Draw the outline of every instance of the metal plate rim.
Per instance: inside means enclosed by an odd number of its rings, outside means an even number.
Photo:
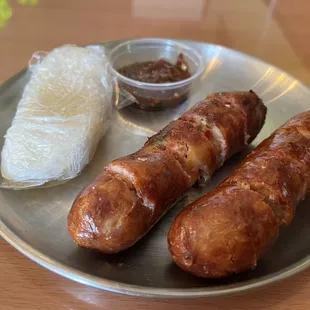
[[[211,47],[221,48],[236,54],[238,54],[243,57],[254,60],[256,62],[269,66],[271,66],[280,72],[285,73],[285,75],[297,81],[299,86],[307,90],[310,90],[310,85],[308,86],[304,83],[302,82],[293,75],[289,73],[288,73],[282,69],[263,60],[254,56],[252,56],[244,52],[218,44],[208,42],[198,41],[187,39],[183,39],[165,38],[170,40],[174,40],[178,42],[182,42],[183,44],[190,43],[195,43],[206,44],[210,46]],[[86,46],[91,45],[101,45],[103,46],[110,43],[115,43],[119,42],[119,43],[137,39],[138,38],[125,38],[127,39],[119,40],[110,40],[89,44]],[[146,37],[143,39],[162,39],[164,38],[156,37]],[[16,74],[19,74],[26,69],[22,69],[21,71]],[[0,85],[1,86],[4,84]]]
[[[128,295],[155,298],[190,298],[213,297],[226,295],[233,295],[242,293],[277,283],[294,275],[301,272],[310,266],[310,254],[303,259],[273,274],[264,276],[257,280],[255,279],[244,282],[241,286],[235,287],[229,287],[223,288],[217,287],[207,290],[204,288],[188,288],[184,289],[176,288],[167,288],[167,289],[152,287],[145,287],[136,285],[126,284],[112,280],[108,280],[79,271],[62,263],[60,263],[32,247],[23,241],[6,226],[0,218],[0,236],[24,255],[40,265],[57,274],[74,281],[99,289],[115,293],[119,293]],[[271,66],[271,65],[264,61],[237,50],[211,43],[205,42],[198,42],[191,40],[176,40],[182,42],[205,43],[212,47],[222,48],[262,64]],[[284,73],[293,79],[297,80],[300,87],[309,91],[308,87],[293,76],[285,72],[281,69],[272,65],[277,70]],[[4,86],[10,83],[11,79],[24,73],[26,69],[23,69],[0,85],[0,89]],[[120,42],[130,40],[129,39],[124,40],[106,41],[95,44],[104,45],[110,43]]]
[[[304,259],[285,269],[274,274],[274,276],[264,276],[262,279],[245,282],[241,287],[205,290],[204,288],[182,289],[175,288],[163,289],[151,287],[146,288],[142,286],[132,285],[116,282],[117,281],[103,279],[96,276],[92,276],[86,273],[78,271],[61,263],[59,263],[40,252],[29,246],[19,238],[7,227],[0,220],[0,236],[21,253],[33,261],[53,272],[68,279],[99,289],[114,293],[118,293],[132,296],[154,298],[190,298],[213,297],[233,295],[239,294],[267,286],[268,285],[275,284],[307,269],[310,265],[310,254]]]

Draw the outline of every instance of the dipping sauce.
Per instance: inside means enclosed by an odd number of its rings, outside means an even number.
[[[176,82],[187,79],[191,76],[189,72],[187,63],[185,61],[182,52],[178,57],[176,64],[174,65],[163,59],[156,61],[139,62],[120,68],[118,72],[128,78],[142,82],[151,83],[167,83]]]
[[[179,54],[175,65],[163,59],[156,61],[138,62],[122,67],[118,71],[119,73],[128,78],[141,82],[158,84],[161,83],[169,83],[178,82],[190,78],[191,76],[188,65],[184,59],[183,53]],[[185,90],[183,88],[181,93],[177,91],[173,92],[167,92],[163,91],[161,98],[154,98],[151,93],[138,91],[136,88],[123,84],[122,87],[136,98],[137,102],[135,106],[141,109],[155,110],[159,110],[167,108],[172,108],[177,106],[184,102],[188,98],[189,92],[188,85]]]

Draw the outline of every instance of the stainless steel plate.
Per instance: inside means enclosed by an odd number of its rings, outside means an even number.
[[[224,280],[210,281],[196,278],[180,270],[172,261],[167,248],[166,235],[173,218],[188,202],[217,185],[240,161],[244,154],[235,156],[219,172],[215,174],[209,187],[202,190],[193,189],[146,236],[132,248],[118,255],[103,255],[78,248],[67,235],[66,217],[73,201],[78,192],[96,176],[109,161],[138,149],[152,133],[160,129],[171,120],[178,117],[186,109],[212,92],[235,90],[255,90],[268,106],[268,114],[265,126],[253,145],[257,144],[290,117],[310,107],[310,91],[302,84],[277,68],[238,52],[216,45],[193,42],[185,42],[200,51],[205,58],[206,68],[202,78],[201,85],[184,105],[174,110],[149,113],[130,108],[115,112],[112,124],[107,134],[103,139],[93,160],[80,176],[68,183],[52,188],[21,191],[0,190],[0,232],[2,237],[27,256],[50,270],[79,282],[110,291],[141,296],[180,297],[212,296],[240,292],[259,287],[280,280],[304,269],[310,264],[310,210],[307,206],[309,199],[298,207],[294,221],[289,227],[281,230],[281,235],[277,243],[272,249],[259,263],[256,269]],[[0,149],[3,144],[3,137],[13,118],[19,98],[28,79],[26,71],[22,71],[0,87]],[[120,42],[103,43],[108,50]]]

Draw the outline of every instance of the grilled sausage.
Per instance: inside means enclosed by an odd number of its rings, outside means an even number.
[[[173,222],[168,234],[168,245],[174,260],[181,268],[197,276],[208,278],[220,278],[255,267],[257,262],[276,240],[280,226],[290,224],[293,218],[296,205],[304,199],[310,188],[310,111],[299,114],[290,120],[259,145],[230,176],[215,189],[191,204],[182,211]]]
[[[177,120],[172,122],[162,130],[147,141],[142,149],[133,154],[117,159],[106,166],[103,173],[80,193],[74,202],[68,217],[68,230],[74,241],[80,246],[108,253],[116,253],[130,247],[140,239],[185,193],[187,189],[197,182],[202,185],[208,181],[214,170],[220,167],[224,161],[241,149],[258,134],[265,120],[266,108],[253,91],[248,92],[224,93],[210,96],[197,104]]]

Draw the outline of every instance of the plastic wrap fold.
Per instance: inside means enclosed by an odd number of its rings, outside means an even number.
[[[76,177],[92,158],[101,138],[108,128],[112,105],[111,99],[113,90],[112,84],[108,74],[108,61],[102,48],[97,46],[87,47],[80,47],[69,45],[65,45],[45,54],[37,53],[33,55],[29,69],[31,73],[30,80],[25,88],[12,123],[5,136],[5,142],[1,154],[1,172],[2,178],[0,186],[7,188],[18,189],[41,186],[50,186],[59,184]]]

